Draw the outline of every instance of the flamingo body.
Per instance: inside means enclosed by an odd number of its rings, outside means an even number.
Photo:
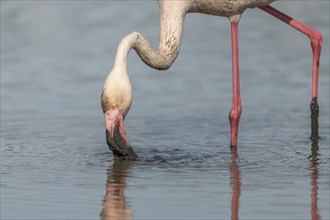
[[[159,0],[160,12],[160,40],[157,48],[154,48],[148,40],[141,34],[137,32],[133,32],[125,36],[121,41],[118,47],[113,67],[105,82],[101,98],[101,103],[105,118],[107,143],[114,154],[115,158],[135,160],[137,156],[132,149],[127,139],[124,124],[124,120],[131,106],[132,100],[132,87],[129,78],[127,68],[127,60],[129,52],[134,49],[145,64],[155,69],[162,70],[168,69],[172,65],[179,53],[183,29],[185,14],[194,12],[227,17],[231,21],[232,36],[233,104],[229,116],[231,131],[231,147],[236,150],[239,120],[242,110],[240,91],[238,52],[238,24],[241,14],[248,8],[253,8],[258,7],[307,35],[311,39],[313,52],[313,89],[312,99],[317,102],[317,90],[318,66],[322,41],[322,37],[320,33],[269,6],[267,6],[275,0],[170,0]]]

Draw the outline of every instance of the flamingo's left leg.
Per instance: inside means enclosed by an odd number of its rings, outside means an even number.
[[[318,133],[318,123],[319,107],[317,102],[318,92],[318,87],[319,65],[320,56],[322,45],[322,35],[321,33],[302,23],[290,17],[270,6],[258,7],[263,10],[291,26],[300,31],[306,35],[310,38],[313,54],[312,77],[312,101],[310,106],[311,110],[311,138],[314,142],[319,138]]]
[[[231,22],[231,26],[232,52],[232,64],[233,96],[233,100],[232,107],[229,113],[229,117],[231,130],[231,148],[235,150],[236,150],[237,144],[238,129],[240,117],[242,110],[240,94],[240,89],[239,70],[238,49],[238,22]]]

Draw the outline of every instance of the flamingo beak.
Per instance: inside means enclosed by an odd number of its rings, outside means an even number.
[[[124,160],[136,160],[137,156],[135,152],[134,152],[127,139],[126,132],[124,126],[123,117],[120,112],[117,106],[116,108],[111,108],[109,111],[105,112],[106,130],[106,141],[110,149],[113,152],[115,159]]]

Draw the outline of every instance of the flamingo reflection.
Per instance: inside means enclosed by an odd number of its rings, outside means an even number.
[[[318,203],[317,205],[318,199],[318,159],[319,155],[318,138],[313,139],[312,137],[312,141],[311,154],[309,158],[311,162],[310,166],[311,172],[311,183],[312,187],[311,192],[311,219],[314,220],[319,220],[320,218],[318,210]]]
[[[104,199],[104,206],[102,210],[100,215],[102,220],[129,220],[134,218],[127,204],[126,198],[124,192],[125,192],[126,182],[127,171],[132,163],[128,161],[119,161],[115,160],[111,168],[110,167],[107,174],[106,193]]]
[[[232,156],[232,160],[230,166],[231,177],[232,193],[231,212],[231,219],[233,220],[237,220],[239,219],[238,215],[239,211],[239,202],[241,191],[241,186],[240,173],[239,168],[237,163],[238,157],[237,148],[232,148],[231,151]]]

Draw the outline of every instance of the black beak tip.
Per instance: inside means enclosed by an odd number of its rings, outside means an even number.
[[[115,160],[125,160],[134,161],[138,159],[138,156],[137,155],[132,148],[131,146],[125,155],[121,155],[115,154],[114,150],[113,152]]]
[[[115,160],[128,160],[135,161],[138,157],[130,145],[127,145],[122,142],[120,136],[119,138],[115,138],[107,129],[106,131],[106,141],[109,147],[109,148],[113,153]]]

